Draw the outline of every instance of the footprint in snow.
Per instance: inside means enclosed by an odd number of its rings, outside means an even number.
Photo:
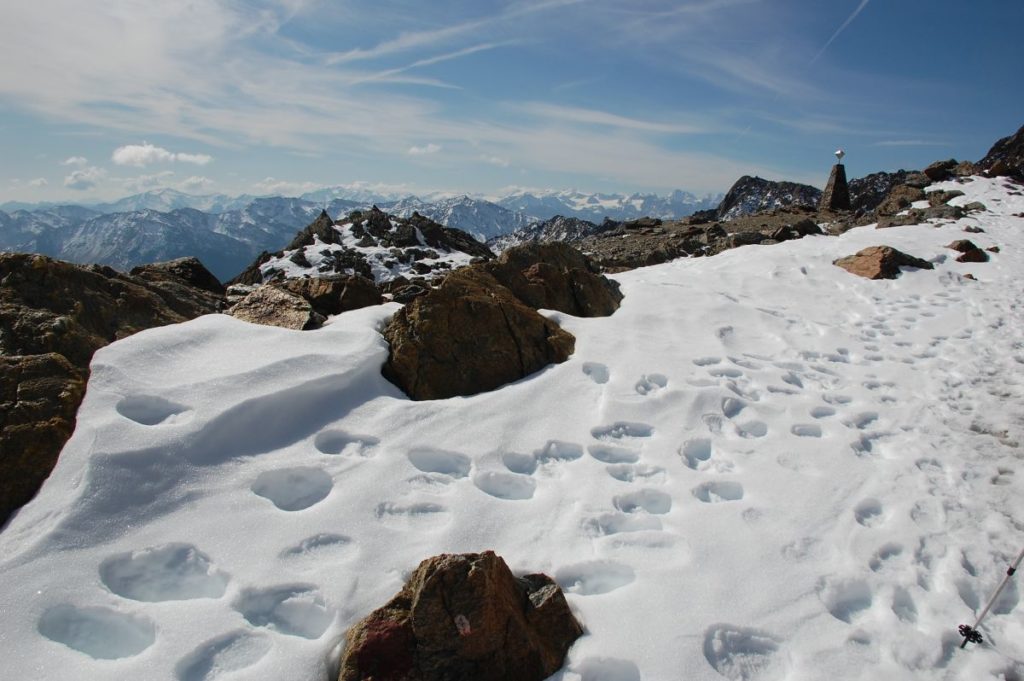
[[[631,464],[639,461],[639,452],[635,450],[608,444],[593,444],[588,446],[588,452],[591,456],[599,461],[609,464]]]
[[[641,377],[635,385],[635,389],[638,394],[645,396],[655,393],[668,386],[668,378],[662,374],[646,374]]]
[[[347,536],[329,533],[321,533],[307,538],[294,545],[283,550],[278,556],[283,559],[315,558],[320,559],[345,551],[351,546],[352,540]]]
[[[606,441],[611,441],[626,442],[651,437],[654,432],[654,428],[649,425],[641,423],[625,422],[617,422],[607,426],[594,427],[591,431],[592,436],[596,439]]]
[[[250,487],[253,493],[270,501],[280,510],[291,512],[303,510],[317,504],[329,495],[333,487],[333,482],[329,474],[318,468],[302,467],[294,467],[267,471],[260,474]]]
[[[323,454],[368,457],[372,456],[375,448],[381,441],[376,437],[361,435],[354,435],[341,430],[324,430],[314,438],[314,447]]]
[[[181,422],[186,414],[190,415],[191,411],[189,407],[173,402],[162,397],[149,395],[132,395],[125,397],[118,402],[115,408],[118,413],[126,418],[142,425],[153,426],[165,423],[172,423]]]
[[[37,626],[39,633],[49,639],[96,659],[108,660],[125,658],[137,655],[152,645],[156,639],[155,625],[147,618],[125,614],[105,607],[78,607],[67,603],[49,608],[42,614]]]
[[[742,500],[744,494],[743,486],[738,482],[734,481],[712,481],[700,484],[692,490],[693,496],[705,503],[716,503]]]
[[[262,633],[236,630],[206,641],[179,661],[175,668],[176,677],[180,681],[213,681],[222,676],[250,667],[264,657],[273,647],[269,637]]]
[[[526,475],[509,472],[495,471],[484,471],[476,473],[473,477],[473,482],[476,487],[488,495],[505,500],[527,500],[532,498],[536,488],[536,483],[534,479]]]
[[[589,377],[595,384],[606,384],[610,379],[610,372],[607,366],[603,364],[595,362],[584,362],[582,369],[583,373]]]
[[[101,564],[99,570],[101,580],[110,591],[122,597],[138,601],[157,602],[220,597],[225,593],[229,578],[214,567],[208,556],[190,544],[172,543],[108,557]]]
[[[852,623],[860,614],[871,606],[873,601],[872,593],[867,581],[859,578],[846,579],[824,578],[818,584],[818,595],[828,612],[835,618],[847,623]]]
[[[759,629],[728,624],[718,624],[707,629],[704,638],[703,651],[705,659],[719,674],[732,681],[766,681],[782,677],[784,661],[779,654],[782,639],[770,633]]]
[[[882,517],[883,507],[880,501],[874,498],[866,498],[858,503],[854,508],[854,515],[857,522],[861,525],[867,527],[873,527],[881,523]]]
[[[232,605],[253,626],[262,627],[287,635],[310,639],[319,639],[334,620],[335,611],[319,593],[313,585],[301,584],[276,586],[264,589],[244,589]]]
[[[623,587],[635,581],[636,576],[634,570],[627,565],[608,560],[597,560],[561,567],[555,573],[555,580],[565,591],[585,596],[608,593]]]
[[[672,499],[670,495],[659,490],[651,489],[642,489],[637,491],[621,494],[614,497],[613,504],[616,509],[625,513],[633,513],[641,511],[651,514],[660,515],[668,513],[672,507]]]
[[[897,543],[886,543],[877,550],[869,561],[869,568],[874,572],[878,572],[886,566],[890,560],[899,556],[903,553],[903,546]]]
[[[625,659],[601,657],[588,657],[573,666],[572,671],[579,675],[581,681],[641,681],[641,674],[635,663]]]
[[[655,466],[644,464],[636,464],[620,463],[618,464],[607,465],[606,469],[609,475],[617,480],[624,482],[633,482],[642,481],[656,483],[661,483],[665,481],[666,475],[665,469],[659,466]]]

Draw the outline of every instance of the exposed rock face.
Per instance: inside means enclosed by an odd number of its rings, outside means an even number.
[[[718,207],[717,214],[719,220],[729,220],[739,217],[774,209],[792,206],[803,206],[814,208],[819,204],[822,195],[821,191],[808,185],[789,182],[775,182],[756,177],[742,176],[729,190]]]
[[[874,280],[881,279],[895,279],[901,274],[901,267],[911,267],[923,269],[933,269],[932,263],[909,255],[888,246],[875,246],[864,249],[853,255],[838,259],[833,264],[859,276]]]
[[[618,309],[622,296],[618,283],[603,277],[592,260],[567,244],[553,242],[545,244],[531,244],[514,247],[504,252],[498,260],[481,266],[523,302],[536,309],[552,309],[583,317],[608,316]]]
[[[922,189],[931,182],[922,172],[899,170],[891,173],[887,172],[872,173],[862,178],[853,179],[849,183],[849,188],[851,199],[851,210],[860,213],[866,213],[874,210],[888,197],[895,187],[902,185]]]
[[[358,276],[343,276],[336,277],[291,279],[280,284],[281,288],[305,298],[317,313],[325,317],[368,306],[381,304],[383,299],[378,289],[371,280]]]
[[[0,523],[5,521],[10,512],[30,499],[52,469],[60,451],[74,427],[74,417],[82,397],[92,354],[102,346],[147,328],[180,322],[222,309],[224,297],[210,290],[216,280],[198,261],[185,260],[144,268],[136,275],[126,275],[104,266],[85,267],[28,254],[0,254],[0,453],[0,481],[12,481],[0,485]],[[205,282],[200,288],[189,282]]]
[[[845,168],[842,163],[838,163],[833,166],[828,182],[819,202],[819,211],[843,211],[850,210],[851,204],[849,188],[846,177]]]
[[[925,191],[921,188],[915,187],[908,185],[897,185],[891,190],[886,198],[877,206],[876,213],[880,215],[887,215],[891,216],[911,207],[912,203],[926,198]]]
[[[1021,127],[1017,132],[1010,136],[1001,139],[996,142],[983,159],[977,163],[977,167],[991,176],[997,176],[1001,175],[1013,177],[1019,180],[1024,180],[1024,127]]]
[[[334,223],[326,213],[296,235],[288,247],[275,253],[265,253],[230,283],[251,285],[302,278],[361,276],[380,286],[395,279],[419,276],[428,279],[441,278],[455,268],[468,264],[476,259],[488,260],[494,257],[490,249],[463,231],[442,226],[416,213],[407,218],[395,217],[375,207],[368,211],[355,211],[346,218]]]
[[[296,330],[307,330],[320,327],[324,320],[323,316],[315,312],[310,302],[300,295],[269,285],[264,285],[258,287],[229,309],[228,314],[247,322]]]
[[[396,597],[358,623],[349,632],[338,681],[451,681],[464,679],[478,681],[542,681],[562,667],[566,653],[583,631],[573,616],[559,587],[545,574],[532,574],[516,579],[501,558],[489,551],[479,554],[441,555],[423,561]]]
[[[550,364],[565,361],[574,350],[575,338],[526,305],[490,274],[477,268],[463,268],[448,276],[440,286],[413,300],[396,313],[382,333],[390,345],[389,359],[382,369],[384,376],[415,400],[437,399],[477,394],[523,378]]]
[[[960,164],[954,159],[942,161],[936,161],[925,168],[923,172],[932,182],[941,182],[955,176],[956,167]]]
[[[62,355],[55,353],[36,355],[0,356],[0,526],[11,512],[31,500],[55,465],[61,449],[74,430],[77,410],[84,396],[87,372],[76,368]]]

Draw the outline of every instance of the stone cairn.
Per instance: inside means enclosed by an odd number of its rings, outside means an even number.
[[[835,152],[838,162],[833,166],[829,180],[821,198],[818,211],[826,212],[845,211],[851,209],[850,195],[844,166],[841,161],[845,153],[841,148]]]

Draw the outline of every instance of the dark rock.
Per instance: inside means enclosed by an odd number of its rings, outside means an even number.
[[[910,207],[912,203],[926,198],[925,192],[920,188],[907,185],[898,185],[892,189],[887,197],[878,206],[876,210],[877,214],[892,216]]]
[[[77,410],[85,393],[87,371],[74,367],[62,354],[50,353],[37,355],[0,356],[0,527],[5,521],[9,513],[31,500],[56,464],[61,448],[74,430]]]
[[[215,276],[195,257],[185,257],[166,262],[143,265],[134,268],[130,271],[130,275],[154,282],[165,282],[171,280],[221,296],[225,294],[225,288]]]
[[[312,266],[305,255],[304,250],[295,250],[289,257],[289,261],[299,266],[299,267],[308,268]]]
[[[257,285],[263,283],[264,278],[260,267],[274,257],[270,252],[263,251],[256,259],[253,263],[248,266],[245,270],[228,282],[229,286],[234,284],[251,285]]]
[[[575,338],[526,305],[490,274],[478,268],[469,267],[452,272],[439,287],[413,300],[396,313],[382,333],[390,345],[389,357],[382,370],[383,375],[415,400],[437,399],[477,394],[523,378],[551,364],[565,361],[573,351]]]
[[[936,191],[930,192],[925,196],[929,202],[930,206],[934,207],[946,204],[952,199],[964,195],[964,192],[957,190],[949,190],[945,191]]]
[[[310,302],[301,296],[268,284],[258,287],[233,306],[227,310],[227,314],[247,322],[296,330],[306,330],[318,328],[325,319],[314,310]]]
[[[975,234],[979,233],[983,233],[986,231],[980,227],[972,226],[966,226],[963,231],[967,233],[971,233]]]
[[[717,217],[721,220],[727,220],[776,208],[799,205],[813,208],[817,206],[821,198],[821,191],[811,186],[788,182],[774,182],[757,177],[743,176],[732,186],[717,208]]]
[[[875,173],[849,181],[849,187],[851,202],[851,210],[858,213],[867,213],[875,210],[897,185],[915,186],[919,188],[926,186],[930,183],[926,176],[916,171],[899,170],[894,172],[883,172]]]
[[[430,289],[422,285],[413,283],[415,284],[407,284],[394,290],[392,300],[399,303],[406,304],[419,297],[426,294]]]
[[[968,239],[960,239],[952,242],[945,247],[963,253],[979,249],[978,246]]]
[[[833,166],[829,179],[818,206],[819,211],[843,211],[851,209],[851,199],[844,166],[841,162]]]
[[[988,210],[984,203],[976,201],[967,204],[963,206],[963,210],[965,213],[976,212],[983,212]]]
[[[973,281],[977,281],[977,279],[973,274],[969,273],[963,275],[963,278],[966,279]]]
[[[0,356],[3,360],[0,397],[0,481],[13,481],[8,485],[0,484],[0,525],[12,511],[30,498],[49,474],[74,426],[74,417],[81,400],[92,354],[99,348],[144,329],[180,322],[205,314],[217,312],[224,305],[224,297],[211,291],[213,283],[208,280],[199,288],[188,281],[203,281],[209,273],[196,260],[141,267],[136,275],[122,274],[108,267],[84,267],[32,254],[0,254]]]
[[[280,283],[279,287],[302,297],[308,301],[316,313],[325,317],[356,309],[383,303],[380,292],[372,281],[362,276],[342,276],[332,277],[293,279]]]
[[[923,170],[924,174],[933,182],[940,182],[948,179],[953,176],[954,172],[958,165],[958,161],[954,159],[950,159],[945,161],[938,161],[931,164]]]
[[[974,163],[967,161],[963,161],[958,164],[954,170],[954,174],[958,177],[967,177],[979,174],[980,171]]]
[[[315,244],[317,239],[324,243],[332,244],[341,243],[341,236],[334,228],[334,222],[325,211],[322,211],[315,221],[299,232],[283,250],[288,251]]]
[[[1001,250],[999,246],[992,246],[984,250],[993,253],[997,253],[997,254],[1001,252]]]
[[[582,317],[608,316],[618,309],[622,296],[617,283],[602,276],[593,261],[567,244],[556,242],[527,244],[508,249],[496,261],[480,266],[522,301],[535,309],[552,309]]]
[[[480,554],[442,555],[424,560],[395,597],[350,629],[338,681],[543,681],[561,668],[570,646],[584,632],[573,616],[559,587],[545,574],[532,574],[516,579],[501,558],[489,551]]]
[[[859,276],[874,280],[881,279],[895,279],[901,274],[901,267],[911,267],[923,269],[933,269],[932,263],[909,255],[888,246],[875,246],[864,249],[853,255],[837,259],[833,264]]]
[[[989,261],[989,256],[985,251],[975,248],[970,250],[962,251],[960,255],[956,258],[957,262],[966,263],[981,263]]]
[[[983,159],[977,163],[977,167],[990,176],[1010,176],[1024,181],[1024,127],[1021,127],[1017,132],[1010,136],[1001,139],[996,142]]]

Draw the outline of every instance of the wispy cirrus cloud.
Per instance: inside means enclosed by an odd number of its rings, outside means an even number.
[[[408,153],[410,155],[417,156],[421,156],[435,154],[442,150],[442,146],[434,143],[430,143],[420,146],[413,146],[409,148]]]
[[[871,0],[860,0],[859,4],[847,18],[836,30],[809,62],[813,65],[824,53],[846,28],[850,25],[865,8]]]

